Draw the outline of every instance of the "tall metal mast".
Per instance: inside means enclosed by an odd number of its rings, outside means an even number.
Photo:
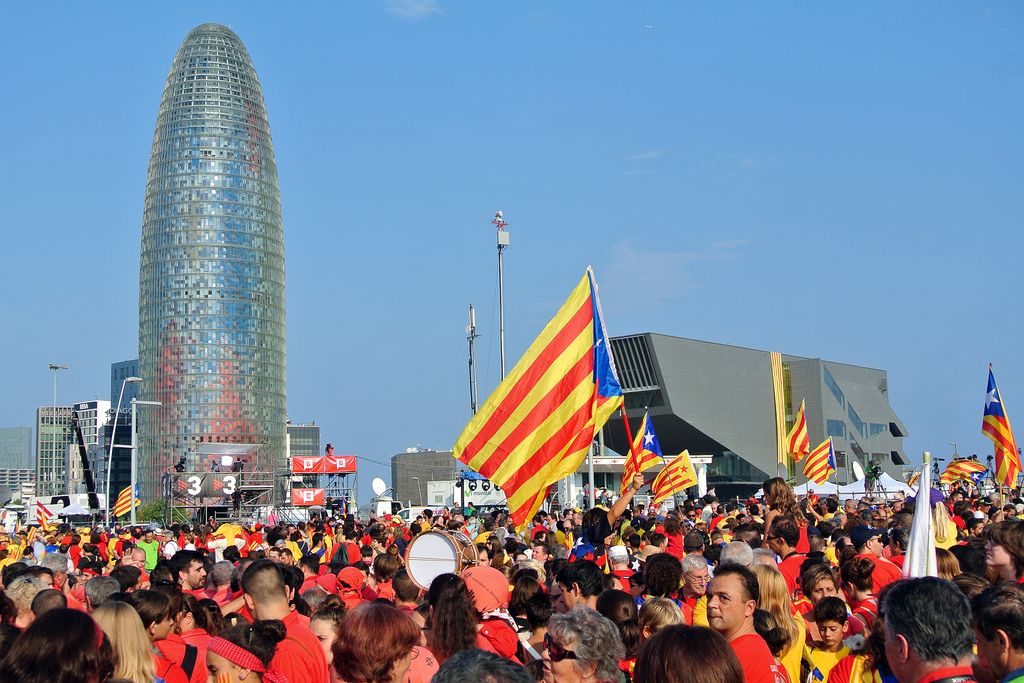
[[[503,212],[499,209],[491,222],[497,229],[498,273],[499,303],[499,332],[500,372],[502,381],[506,375],[505,352],[504,293],[503,282],[503,250],[511,244],[509,240],[508,223],[503,220]]]
[[[478,405],[477,378],[475,356],[475,340],[479,336],[476,332],[475,310],[471,303],[469,306],[469,323],[466,328],[467,335],[467,339],[469,343],[469,386],[471,409],[473,416],[477,413]]]

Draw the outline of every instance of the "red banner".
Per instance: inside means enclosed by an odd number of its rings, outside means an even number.
[[[316,505],[323,506],[325,503],[325,490],[321,488],[292,488],[291,493],[292,506],[311,506]]]
[[[324,458],[320,456],[293,456],[291,465],[293,474],[320,474],[324,473]]]
[[[356,472],[356,456],[352,455],[328,455],[324,457],[325,463],[325,472],[329,474],[343,474]]]

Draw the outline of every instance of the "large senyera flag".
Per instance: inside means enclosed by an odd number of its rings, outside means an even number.
[[[787,436],[787,450],[790,458],[795,462],[799,462],[802,458],[810,453],[810,445],[805,414],[805,401],[802,400],[800,407],[794,419],[792,427]]]
[[[659,441],[653,427],[653,422],[650,418],[649,412],[645,412],[639,429],[625,462],[622,480],[622,490],[623,494],[631,484],[635,474],[642,472],[663,462],[663,457]]]
[[[985,465],[975,460],[967,459],[954,459],[948,465],[940,476],[939,483],[948,485],[960,481],[966,481],[977,482],[982,474],[987,471]]]
[[[690,459],[688,451],[684,450],[680,455],[662,469],[656,476],[651,485],[652,498],[652,504],[657,504],[677,493],[681,492],[687,488],[697,485],[698,481],[696,472]]]
[[[803,472],[808,479],[819,485],[823,485],[836,470],[836,463],[835,454],[831,437],[828,438],[820,444],[808,455],[804,465]]]
[[[1016,487],[1018,477],[1021,471],[1021,462],[1010,423],[990,365],[982,427],[982,433],[994,443],[995,477],[996,481],[1000,486]]]
[[[464,429],[453,449],[453,456],[504,489],[512,519],[522,529],[540,507],[549,485],[577,470],[591,446],[595,434],[622,403],[622,393],[609,348],[592,270],[589,268],[568,299],[515,366]]]

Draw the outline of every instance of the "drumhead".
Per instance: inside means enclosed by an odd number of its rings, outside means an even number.
[[[453,540],[447,534],[431,531],[419,535],[410,542],[406,551],[406,568],[409,576],[416,585],[424,589],[428,589],[432,581],[438,576],[445,573],[457,573],[460,568],[459,550]]]

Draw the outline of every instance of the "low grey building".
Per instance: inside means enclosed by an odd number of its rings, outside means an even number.
[[[452,481],[455,477],[457,461],[452,457],[452,451],[436,451],[417,447],[408,449],[403,453],[395,454],[391,459],[391,479],[394,492],[393,498],[415,506],[426,505],[428,481]]]
[[[610,339],[632,427],[635,431],[645,408],[649,408],[664,455],[675,455],[687,448],[691,454],[712,454],[713,460],[708,473],[708,484],[722,497],[750,494],[767,478],[776,475],[778,443],[774,379],[771,352],[651,333]],[[898,479],[907,460],[902,447],[907,431],[890,405],[887,371],[820,359],[781,354],[784,428],[789,429],[803,399],[806,404],[806,419],[812,448],[831,435],[838,460],[837,482],[846,483],[855,480],[852,463],[877,463],[882,469]],[[629,452],[623,424],[617,415],[605,427],[606,447],[619,453]],[[799,464],[787,474],[796,484],[806,481]]]

